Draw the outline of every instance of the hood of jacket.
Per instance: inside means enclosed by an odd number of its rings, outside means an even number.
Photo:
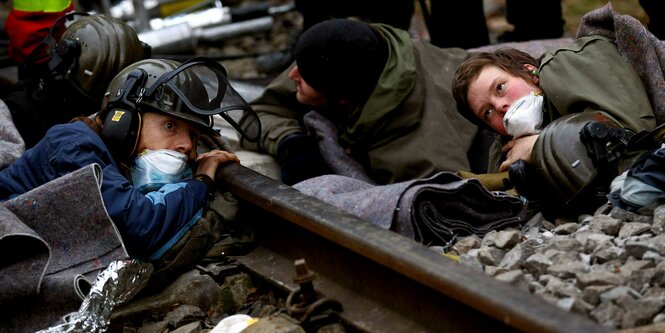
[[[413,46],[409,33],[383,24],[372,24],[387,40],[389,48],[389,55],[383,71],[374,90],[365,102],[357,105],[350,112],[347,120],[342,139],[352,144],[362,141],[368,137],[372,137],[376,132],[385,130],[388,119],[394,117],[386,117],[391,113],[402,111],[399,107],[412,91],[416,83],[416,63]],[[400,116],[399,126],[408,126],[417,123],[421,118],[420,112],[412,112],[407,115]]]

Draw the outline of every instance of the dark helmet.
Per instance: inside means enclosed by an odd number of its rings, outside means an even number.
[[[583,112],[567,115],[555,120],[543,129],[533,147],[531,161],[527,164],[514,164],[509,171],[510,179],[518,191],[530,200],[535,200],[545,214],[564,215],[577,214],[594,210],[605,202],[611,180],[619,174],[619,158],[628,134],[616,120],[602,112]]]
[[[139,136],[141,112],[162,112],[194,124],[205,134],[220,136],[213,128],[213,115],[219,114],[239,131],[242,136],[251,140],[256,140],[260,132],[260,123],[257,116],[245,101],[230,85],[227,79],[225,70],[219,63],[203,58],[196,58],[183,63],[171,60],[159,59],[148,59],[137,62],[125,68],[113,78],[107,89],[108,100],[105,100],[102,111],[98,115],[104,124],[101,135],[114,155],[118,157],[129,157],[134,150]],[[240,111],[232,117],[227,114]]]
[[[74,21],[62,35],[56,46],[51,51],[55,63],[63,62],[65,64],[58,64],[58,68],[51,68],[54,75],[60,75],[66,78],[79,93],[100,104],[110,80],[121,70],[127,66],[146,57],[148,46],[140,42],[136,33],[127,23],[113,17],[99,14],[84,16]]]

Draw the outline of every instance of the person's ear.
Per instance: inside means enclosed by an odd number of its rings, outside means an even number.
[[[525,64],[523,65],[526,71],[531,75],[532,81],[534,84],[538,85],[539,83],[539,73],[538,69],[534,66],[530,64]]]

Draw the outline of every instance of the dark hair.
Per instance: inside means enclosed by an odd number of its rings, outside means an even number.
[[[457,105],[458,112],[467,119],[473,123],[480,126],[487,127],[471,110],[468,103],[468,90],[470,85],[478,76],[484,67],[491,66],[495,66],[511,74],[525,79],[526,80],[531,80],[531,73],[525,69],[524,65],[528,64],[539,68],[539,61],[530,55],[526,53],[513,48],[503,48],[490,52],[483,52],[474,54],[461,65],[456,71],[452,83],[452,92]]]

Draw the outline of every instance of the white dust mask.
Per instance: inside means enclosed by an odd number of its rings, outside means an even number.
[[[543,119],[543,104],[544,98],[541,92],[533,92],[513,102],[504,116],[503,120],[505,129],[507,134],[515,138],[538,133],[542,125]]]
[[[179,182],[184,179],[191,178],[192,171],[188,164],[188,159],[186,155],[175,151],[166,149],[152,150],[147,149],[138,155],[130,171],[132,184],[141,192],[145,193],[157,190],[166,184]]]

